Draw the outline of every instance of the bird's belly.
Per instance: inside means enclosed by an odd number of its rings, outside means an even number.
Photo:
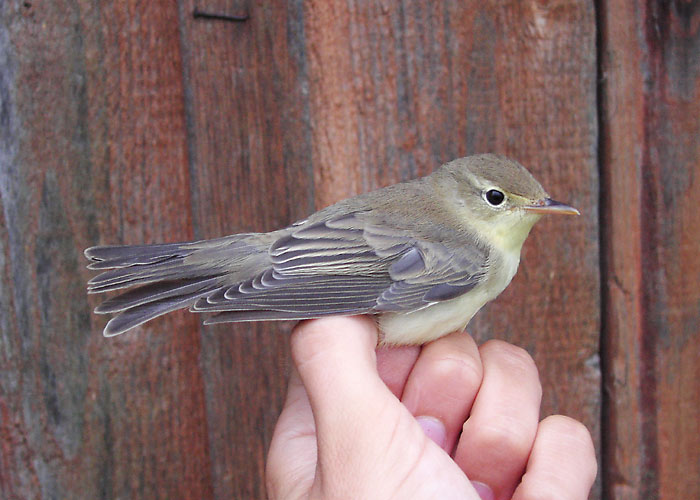
[[[413,344],[417,345],[429,342],[452,332],[464,329],[476,312],[487,302],[493,298],[486,290],[481,291],[474,289],[469,293],[449,301],[434,304],[430,306],[416,311],[405,313],[384,313],[378,320],[379,327],[383,335],[381,341],[384,344],[402,345]]]
[[[378,325],[382,334],[381,343],[391,345],[420,345],[431,341],[453,332],[464,329],[472,318],[484,305],[502,292],[510,282],[517,270],[519,262],[519,252],[504,255],[498,272],[494,273],[488,283],[480,285],[461,296],[448,301],[436,303],[419,310],[403,313],[383,313],[378,320]]]

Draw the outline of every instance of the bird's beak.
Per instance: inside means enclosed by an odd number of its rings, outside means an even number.
[[[580,212],[575,208],[558,201],[553,200],[549,198],[546,198],[523,208],[530,213],[549,214],[574,215],[580,215]]]

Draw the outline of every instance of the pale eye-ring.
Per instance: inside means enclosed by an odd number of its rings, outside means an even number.
[[[492,206],[496,207],[501,205],[505,200],[505,194],[501,191],[497,189],[489,189],[484,193],[484,197],[487,202]]]

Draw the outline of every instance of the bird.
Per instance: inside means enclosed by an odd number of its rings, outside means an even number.
[[[208,240],[178,243],[94,246],[85,250],[89,269],[102,271],[88,281],[88,294],[123,291],[97,306],[94,313],[115,315],[105,325],[104,336],[116,336],[178,308],[208,314],[205,324],[267,320],[303,320],[335,315],[372,315],[376,320],[382,345],[420,345],[465,328],[477,311],[506,288],[518,269],[522,246],[534,224],[545,214],[580,215],[577,209],[552,199],[525,167],[506,157],[490,153],[464,157],[446,163],[427,176],[389,186],[340,201],[282,229],[264,233],[240,233]]]

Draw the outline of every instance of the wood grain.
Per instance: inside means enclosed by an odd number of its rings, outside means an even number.
[[[0,7],[0,498],[264,498],[264,456],[285,394],[290,323],[199,327],[199,318],[181,312],[148,324],[135,333],[107,341],[98,334],[106,319],[90,314],[95,301],[85,297],[82,249],[93,244],[173,241],[279,228],[341,198],[427,173],[442,162],[468,154],[497,150],[528,165],[552,196],[577,206],[584,214],[576,219],[547,218],[538,224],[525,246],[520,271],[509,289],[475,318],[469,329],[478,339],[501,338],[526,347],[539,364],[545,392],[543,414],[566,413],[585,422],[602,448],[602,479],[590,498],[692,498],[700,496],[698,441],[700,418],[698,320],[700,286],[698,197],[700,24],[696,2],[425,1],[279,0],[264,3],[233,0],[161,2],[63,0],[56,2],[5,2]],[[244,23],[193,18],[194,9],[249,17]],[[601,347],[606,409],[601,416]]]
[[[313,212],[313,184],[308,133],[308,110],[300,81],[305,75],[305,58],[298,6],[281,2],[262,5],[251,1],[247,8],[250,19],[243,23],[226,23],[193,19],[189,14],[198,3],[185,1],[182,8],[183,43],[185,47],[191,183],[193,195],[195,235],[206,238],[241,232],[274,230]],[[204,376],[213,487],[215,498],[265,498],[263,477],[266,452],[285,392],[288,367],[288,339],[292,323],[256,323],[208,327],[202,331],[201,366]],[[220,2],[217,9],[232,13],[244,10],[243,2]]]
[[[478,339],[502,338],[526,347],[538,362],[545,390],[543,414],[566,413],[585,422],[598,440],[601,404],[599,354],[600,296],[598,232],[598,199],[595,20],[592,4],[584,2],[447,2],[443,3],[405,2],[398,4],[336,1],[306,2],[311,112],[315,178],[322,205],[354,193],[359,186],[370,188],[430,170],[451,157],[494,150],[513,156],[531,168],[551,193],[580,208],[584,215],[576,220],[551,219],[540,223],[526,245],[520,272],[508,290],[472,322],[469,329]],[[601,493],[597,484],[594,497]]]
[[[191,225],[188,210],[186,143],[177,12],[174,4],[129,2],[103,3],[66,1],[49,3],[15,2],[3,8],[3,36],[8,37],[2,54],[12,72],[6,76],[3,106],[10,106],[12,154],[2,165],[4,221],[2,283],[4,316],[10,324],[3,327],[3,357],[8,357],[2,385],[2,434],[12,453],[3,454],[2,498],[162,498],[211,496],[203,384],[198,367],[199,343],[193,319],[179,314],[143,329],[142,334],[106,342],[99,334],[105,319],[93,316],[83,286],[89,274],[84,268],[82,248],[96,244],[191,238]]]
[[[604,471],[608,499],[700,497],[699,460],[700,393],[698,389],[700,338],[698,326],[700,224],[697,189],[700,122],[700,12],[694,2],[604,2],[602,12],[603,59],[604,83],[602,88],[604,129],[602,155],[605,186],[603,214],[606,309],[604,339],[606,397]]]

